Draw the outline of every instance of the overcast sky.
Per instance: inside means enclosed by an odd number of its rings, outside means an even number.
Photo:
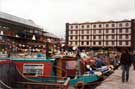
[[[65,23],[67,22],[71,23],[78,22],[87,22],[100,21],[117,20],[130,19],[135,18],[135,0],[0,0],[0,11],[1,11],[17,16],[27,19],[29,19],[33,20],[36,24],[40,25],[45,28],[44,29],[57,35],[57,36],[64,37],[65,33]]]

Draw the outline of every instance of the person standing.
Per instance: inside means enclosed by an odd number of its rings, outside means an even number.
[[[100,68],[105,65],[101,58],[100,59],[99,54],[96,59],[96,67],[99,68]]]
[[[121,57],[120,62],[122,69],[122,82],[125,82],[125,79],[127,83],[129,79],[129,71],[131,64],[131,60],[130,55],[128,51],[129,50],[124,50],[122,53]]]
[[[76,48],[75,52],[76,50],[76,56],[77,58],[81,58],[80,53],[80,49],[78,48]]]

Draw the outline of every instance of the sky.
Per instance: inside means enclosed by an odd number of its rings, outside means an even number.
[[[131,19],[135,19],[135,0],[0,0],[0,11],[17,16],[22,18],[29,19],[33,20],[34,22],[44,28],[44,30],[52,33],[58,36],[59,37],[65,37],[65,23],[73,23],[90,22],[103,21],[118,20]]]

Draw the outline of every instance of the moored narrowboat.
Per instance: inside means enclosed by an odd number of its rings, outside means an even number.
[[[78,82],[82,81],[84,84],[88,84],[89,83],[94,82],[100,79],[100,78],[101,77],[96,74],[89,74],[89,71],[86,75],[86,71],[85,73],[84,70],[80,70],[84,68],[85,67],[79,65],[82,65],[80,61],[79,62],[77,58],[73,58],[57,59],[43,59],[45,58],[38,59],[40,58],[35,59],[27,58],[28,59],[20,58],[13,58],[12,60],[14,61],[17,67],[23,75],[24,75],[28,78],[38,82],[64,82],[62,81],[68,77],[69,77],[73,78],[69,81],[70,86],[75,86]],[[64,62],[59,62],[62,61]]]
[[[69,84],[69,80],[71,79],[67,78],[62,80],[64,81],[50,81],[48,82],[44,81],[44,82],[40,80],[40,81],[35,80],[31,78],[28,78],[22,74],[18,68],[17,68],[15,63],[11,60],[7,59],[3,59],[1,60],[0,58],[0,72],[1,70],[0,77],[0,88],[5,89],[59,89],[57,88],[62,89],[68,89]],[[30,73],[33,75],[34,72]],[[39,69],[38,66],[37,68]]]

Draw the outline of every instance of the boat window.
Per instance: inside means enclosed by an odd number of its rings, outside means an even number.
[[[77,65],[77,62],[75,61],[67,61],[66,64],[66,69],[76,69]]]
[[[26,75],[30,75],[39,76],[43,75],[43,73],[44,65],[42,64],[24,64],[23,67],[23,74]]]

